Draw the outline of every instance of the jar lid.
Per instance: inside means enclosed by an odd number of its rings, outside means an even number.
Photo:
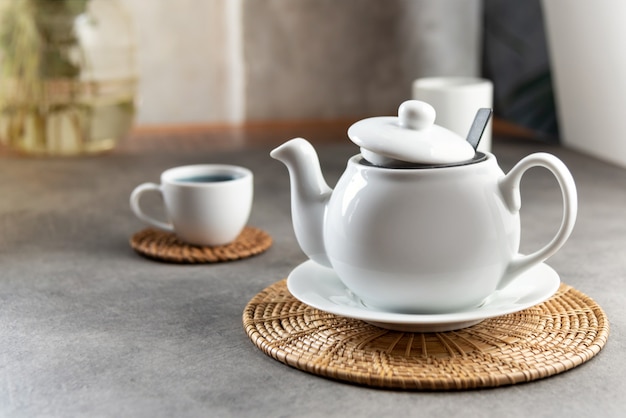
[[[457,134],[434,123],[436,115],[435,109],[428,103],[415,100],[404,101],[399,107],[397,117],[374,117],[361,120],[353,124],[348,130],[348,135],[352,142],[361,147],[363,157],[371,163],[379,166],[394,167],[410,164],[442,165],[458,163],[472,159],[475,155],[475,151],[471,144]]]

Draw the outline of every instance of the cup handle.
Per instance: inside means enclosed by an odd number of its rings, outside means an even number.
[[[160,229],[171,232],[175,232],[172,224],[157,220],[152,217],[145,214],[140,207],[140,198],[143,193],[149,191],[157,191],[162,194],[161,186],[154,183],[143,183],[136,187],[130,195],[130,206],[135,215],[141,220],[148,224]]]
[[[517,254],[509,264],[499,284],[498,289],[505,287],[516,277],[533,266],[544,261],[559,250],[571,234],[575,223],[578,208],[576,187],[570,171],[562,161],[553,155],[546,153],[536,153],[528,156],[519,161],[499,182],[499,187],[505,202],[510,210],[515,213],[521,209],[521,197],[519,188],[522,176],[529,169],[536,166],[547,168],[556,178],[561,189],[563,201],[563,213],[560,227],[553,239],[541,249],[528,255]]]

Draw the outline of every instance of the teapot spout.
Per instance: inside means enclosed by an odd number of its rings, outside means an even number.
[[[292,220],[295,234],[302,251],[312,260],[327,267],[331,267],[324,245],[324,224],[325,214],[332,190],[327,184],[323,176],[316,151],[310,143],[303,138],[295,138],[290,140],[271,151],[270,156],[286,165],[290,176],[291,206]]]

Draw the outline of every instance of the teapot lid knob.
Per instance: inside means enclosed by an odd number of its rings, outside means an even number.
[[[411,100],[407,100],[400,105],[398,109],[398,117],[400,126],[404,128],[416,130],[423,130],[431,127],[434,123],[436,115],[435,109],[429,104],[423,101]]]

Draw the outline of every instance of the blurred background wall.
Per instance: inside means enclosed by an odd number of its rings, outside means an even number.
[[[133,20],[137,36],[137,51],[139,78],[139,105],[137,124],[158,124],[203,123],[229,121],[241,118],[233,108],[238,107],[236,87],[241,81],[232,62],[238,61],[239,47],[236,43],[241,19],[231,7],[240,0],[125,0],[127,9]]]
[[[426,75],[479,75],[481,65],[481,32],[482,4],[481,0],[228,0],[125,0],[135,25],[138,39],[138,58],[140,77],[140,103],[137,124],[161,124],[237,122],[246,120],[332,118],[394,113],[399,102],[409,97],[411,80]]]
[[[125,0],[137,31],[140,84],[138,125],[207,124],[266,120],[351,118],[395,113],[399,103],[410,97],[410,84],[416,78],[424,76],[459,75],[485,76],[495,81],[495,114],[551,135],[556,133],[556,122],[539,0],[516,2],[504,0]]]
[[[243,2],[243,19],[245,79],[245,114],[248,119],[296,118],[328,118],[332,117],[395,114],[400,102],[410,97],[411,83],[416,77],[426,75],[478,75],[480,71],[481,37],[481,0],[450,1],[414,0],[248,0]]]

